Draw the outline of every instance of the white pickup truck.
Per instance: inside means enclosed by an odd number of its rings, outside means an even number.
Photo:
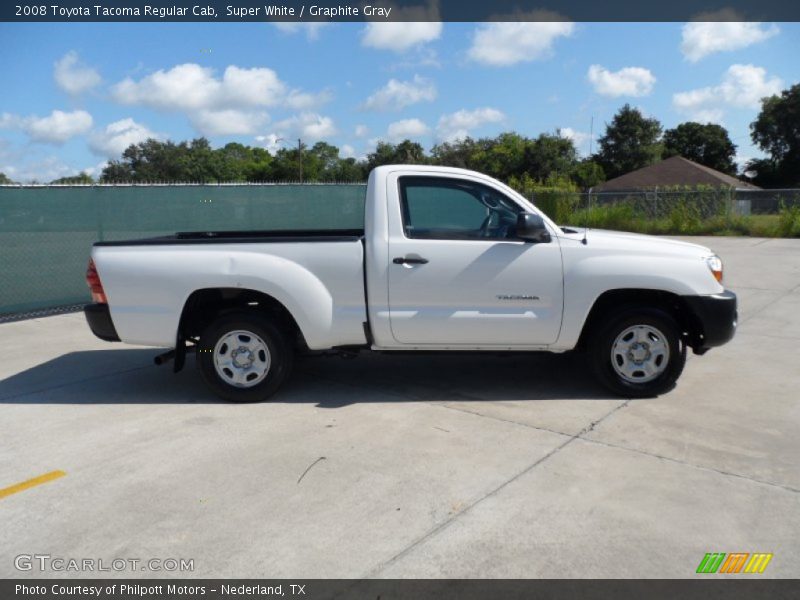
[[[566,351],[583,348],[600,383],[624,397],[652,396],[671,390],[684,367],[687,347],[700,354],[733,338],[737,320],[736,296],[722,287],[722,260],[706,247],[657,237],[558,226],[516,191],[484,174],[453,168],[402,165],[377,167],[368,178],[364,230],[252,231],[183,233],[159,238],[94,243],[87,279],[94,301],[84,309],[91,331],[104,340],[171,348],[156,359],[157,364],[173,358],[179,371],[189,350],[195,352],[198,368],[211,389],[226,400],[247,402],[267,399],[276,392],[289,374],[295,353],[319,351],[352,354],[361,350],[385,352],[432,351]]]

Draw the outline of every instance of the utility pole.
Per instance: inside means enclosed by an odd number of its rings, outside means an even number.
[[[592,153],[593,131],[593,115],[591,116],[590,127],[589,149],[589,156],[591,159]]]
[[[303,147],[302,140],[298,137],[298,168],[299,182],[302,183],[303,181]]]

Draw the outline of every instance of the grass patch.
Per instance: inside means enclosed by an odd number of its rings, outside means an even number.
[[[558,222],[580,227],[615,230],[656,235],[748,236],[757,237],[800,237],[800,206],[782,208],[778,215],[740,215],[732,214],[703,217],[698,211],[686,206],[676,206],[667,216],[655,219],[649,218],[637,213],[632,205],[621,204],[609,206],[599,206],[571,211]]]

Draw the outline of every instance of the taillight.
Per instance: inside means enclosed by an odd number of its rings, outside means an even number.
[[[91,296],[94,303],[107,304],[107,298],[105,293],[93,259],[90,259],[86,274],[86,280],[91,292]]]

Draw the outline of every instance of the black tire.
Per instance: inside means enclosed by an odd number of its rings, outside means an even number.
[[[681,331],[674,319],[668,314],[660,310],[642,307],[629,307],[609,315],[594,331],[588,346],[588,357],[595,376],[602,385],[617,395],[630,398],[653,397],[671,390],[684,369],[686,358],[686,347],[681,338]],[[612,362],[612,347],[619,336],[629,328],[640,325],[649,327],[662,334],[669,351],[666,366],[656,377],[647,381],[631,381],[619,373]],[[645,378],[647,374],[642,370],[637,370],[635,376]],[[663,364],[659,363],[655,369],[660,370]],[[618,357],[618,367],[622,368]]]
[[[288,337],[281,329],[265,315],[254,312],[238,312],[219,317],[202,332],[198,346],[196,362],[205,382],[214,393],[227,401],[244,403],[264,401],[274,395],[289,375],[293,361],[293,349]],[[214,355],[218,343],[231,333],[237,331],[252,333],[263,342],[268,351],[269,365],[263,378],[256,383],[242,382],[248,387],[240,387],[233,383],[232,377],[225,377],[218,372],[215,363]],[[257,351],[246,356],[267,356],[263,351]],[[221,351],[231,351],[223,344]],[[242,336],[238,339],[248,341],[247,336]],[[227,372],[233,374],[233,370],[229,368]]]

